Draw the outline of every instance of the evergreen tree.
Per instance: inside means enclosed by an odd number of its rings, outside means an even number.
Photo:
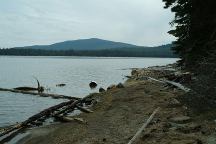
[[[171,34],[177,38],[178,39],[174,42],[172,43],[174,44],[173,48],[178,55],[180,56],[181,60],[181,64],[185,62],[186,57],[185,53],[187,53],[188,49],[186,48],[188,44],[188,40],[190,39],[190,35],[191,17],[191,1],[189,0],[163,0],[164,3],[165,1],[165,7],[163,8],[171,8],[171,11],[175,13],[175,17],[173,21],[169,23],[176,29],[172,30],[171,30],[167,33]]]
[[[177,39],[174,43],[174,47],[172,48],[176,51],[175,52],[179,54],[182,59],[182,63],[186,65],[188,67],[186,68],[191,68],[192,65],[199,66],[200,62],[201,62],[205,59],[210,56],[209,54],[214,50],[214,46],[208,46],[208,42],[212,40],[214,33],[216,33],[216,10],[215,8],[214,1],[210,0],[163,0],[164,3],[165,1],[165,8],[171,8],[171,11],[175,13],[175,17],[173,21],[171,23],[175,28],[174,30],[170,30],[169,33],[175,36]]]
[[[215,95],[216,91],[216,33],[216,13],[215,2],[212,0],[163,0],[165,3],[165,8],[171,8],[171,11],[175,13],[175,19],[170,23],[176,28],[168,32],[177,37],[174,47],[175,51],[181,56],[182,60],[182,64],[184,64],[186,69],[191,71],[197,75],[190,87],[193,89],[193,93],[186,94],[184,101],[185,103],[199,111],[202,110],[208,110],[216,107],[216,99]]]

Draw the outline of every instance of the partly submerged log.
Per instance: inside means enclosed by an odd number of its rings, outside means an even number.
[[[37,82],[37,86],[39,86],[37,88],[31,87],[25,87],[27,86],[21,87],[17,87],[13,89],[17,90],[28,91],[36,91],[40,92],[40,93],[44,91],[44,87],[40,85],[40,84],[39,80],[35,77],[33,78],[35,78]]]
[[[17,90],[28,91],[38,91],[38,88],[30,87],[17,87],[13,89]]]
[[[12,132],[14,132],[20,129],[25,128],[29,125],[34,123],[38,120],[42,118],[57,117],[61,117],[61,113],[62,114],[70,110],[71,109],[75,109],[73,108],[77,106],[76,105],[80,103],[84,103],[85,101],[85,99],[89,98],[93,95],[89,95],[81,99],[75,100],[73,99],[69,101],[65,102],[63,102],[54,106],[48,108],[32,116],[26,120],[9,128],[5,129],[0,132],[0,137],[1,137]]]
[[[63,87],[67,85],[63,83],[62,83],[60,84],[56,84],[56,87]]]
[[[30,125],[33,121],[34,122],[42,117],[49,117],[52,113],[61,108],[65,106],[70,105],[70,104],[75,102],[75,100],[71,100],[67,102],[63,102],[54,106],[48,108],[32,116],[26,120],[9,128],[4,130],[0,133],[0,137],[10,133],[11,132],[12,132],[21,128],[27,127],[29,123]],[[77,101],[79,101],[78,99]]]
[[[51,97],[56,99],[60,98],[65,99],[71,99],[78,100],[82,98],[80,98],[74,97],[62,95],[55,94],[43,93],[36,92],[26,91],[18,90],[14,89],[0,88],[0,91],[4,91],[8,92],[19,93],[23,94],[36,95],[43,97]]]

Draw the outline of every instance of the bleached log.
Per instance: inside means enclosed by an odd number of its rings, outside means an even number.
[[[93,113],[93,111],[89,109],[76,105],[76,108],[83,112],[89,113]]]
[[[134,136],[128,143],[129,144],[131,144],[135,142],[138,137],[140,137],[141,134],[152,120],[157,112],[158,112],[160,108],[158,106],[158,108],[154,110],[154,111],[148,119],[143,125],[137,132]]]
[[[184,86],[182,84],[167,80],[163,80],[163,81],[155,79],[156,78],[148,77],[149,80],[155,81],[160,83],[172,85],[186,92],[190,92],[191,90],[191,89]]]
[[[69,122],[76,121],[80,123],[87,123],[81,118],[75,118],[64,116],[57,116],[59,117],[54,117],[61,121],[65,122]]]
[[[188,88],[179,83],[173,82],[174,81],[164,80],[165,83],[166,81],[166,83],[174,86],[186,92],[190,92],[192,90]]]
[[[66,122],[70,122],[74,121],[74,118],[69,117],[65,116],[56,116],[55,119],[57,119],[59,121]]]
[[[155,81],[161,83],[165,83],[165,82],[151,77],[146,77],[150,80]]]

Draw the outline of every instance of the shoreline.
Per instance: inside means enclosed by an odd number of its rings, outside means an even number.
[[[148,69],[134,69],[132,72],[132,76],[124,84],[124,88],[118,88],[114,87],[106,92],[95,94],[99,102],[90,109],[94,112],[89,114],[83,113],[74,117],[81,118],[86,122],[82,123],[79,123],[75,121],[67,123],[63,123],[45,126],[28,130],[29,134],[17,142],[20,144],[33,144],[40,143],[44,144],[59,143],[73,143],[77,144],[84,143],[88,144],[103,143],[127,143],[141,126],[142,124],[157,106],[161,108],[160,112],[155,117],[150,125],[138,140],[138,143],[159,143],[166,144],[171,142],[177,144],[206,142],[208,137],[212,132],[212,127],[209,125],[215,125],[209,122],[204,123],[192,116],[188,114],[188,109],[176,99],[185,93],[184,92],[175,88],[164,88],[163,84],[146,79],[142,76],[149,75],[158,79],[158,74]],[[156,68],[164,67],[165,68],[169,67],[160,66]],[[200,132],[205,130],[205,134]],[[137,74],[134,70],[138,70]]]

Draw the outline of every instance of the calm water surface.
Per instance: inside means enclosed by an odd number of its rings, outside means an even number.
[[[111,84],[116,84],[125,80],[124,75],[130,75],[130,68],[141,68],[150,66],[170,64],[170,63],[174,63],[177,59],[173,58],[100,58],[78,57],[24,57],[0,56],[0,87],[5,88],[12,88],[22,86],[30,86],[37,87],[37,84],[34,78],[34,76],[38,78],[41,84],[47,88],[49,93],[53,93],[62,94],[73,96],[82,97],[92,92],[98,91],[98,89],[92,90],[88,87],[89,82],[93,80],[98,83],[98,88],[103,87],[105,88]],[[17,94],[6,92],[0,92],[0,127],[22,121],[26,119],[32,115],[48,107],[59,103],[63,100],[57,100],[49,98],[43,98],[35,96],[27,95]],[[61,83],[65,83],[67,85],[64,87],[56,87],[56,85]]]

